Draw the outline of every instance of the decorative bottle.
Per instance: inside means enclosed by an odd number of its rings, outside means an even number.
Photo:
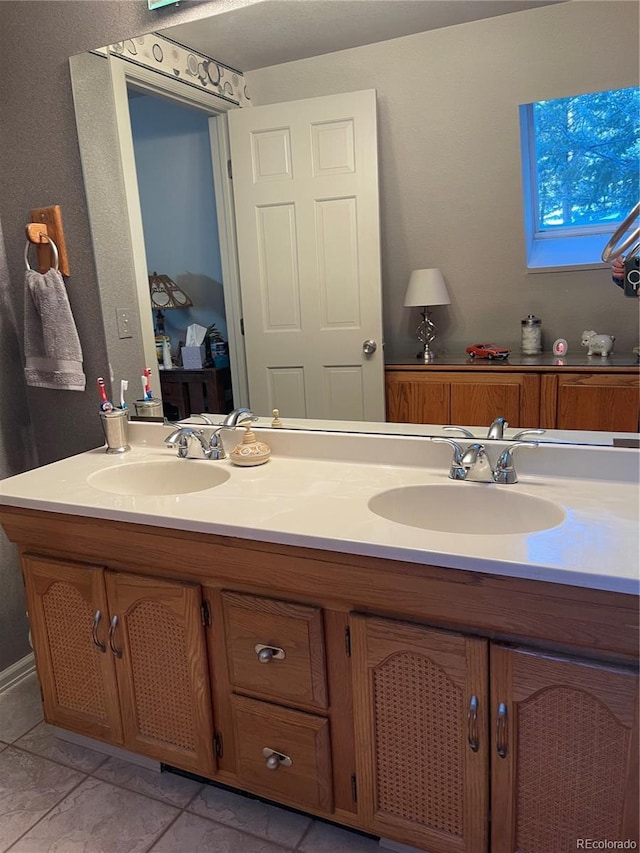
[[[542,335],[541,320],[530,313],[526,318],[521,321],[521,350],[523,355],[534,355],[539,354],[542,350]]]

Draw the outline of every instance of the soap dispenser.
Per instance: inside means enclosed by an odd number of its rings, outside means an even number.
[[[243,424],[246,431],[242,443],[237,445],[231,452],[229,456],[232,463],[242,466],[254,466],[263,464],[267,462],[271,455],[271,450],[265,443],[258,441],[255,434],[251,428],[250,423]]]

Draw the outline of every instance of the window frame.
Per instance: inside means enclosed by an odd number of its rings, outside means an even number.
[[[560,271],[575,271],[589,269],[600,269],[610,267],[601,261],[601,252],[608,239],[623,220],[611,222],[606,225],[560,226],[552,230],[541,230],[538,226],[538,184],[534,110],[536,101],[519,105],[519,119],[521,154],[526,271],[533,274]]]

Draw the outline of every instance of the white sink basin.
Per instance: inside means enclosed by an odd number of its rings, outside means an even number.
[[[566,516],[564,510],[553,502],[512,490],[513,486],[499,487],[492,484],[474,483],[454,483],[402,487],[383,492],[371,498],[368,505],[370,510],[385,519],[405,525],[423,529],[456,534],[478,534],[485,535],[529,533],[554,527],[562,523]]]
[[[185,494],[206,490],[220,485],[229,479],[229,473],[214,462],[172,459],[132,463],[118,465],[93,473],[88,478],[88,483],[99,490],[122,495],[149,496]]]

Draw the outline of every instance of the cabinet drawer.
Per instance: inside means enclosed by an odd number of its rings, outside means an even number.
[[[282,797],[293,803],[317,808],[330,812],[333,807],[329,730],[328,720],[318,716],[235,695],[231,699],[237,750],[237,774],[239,781],[267,796]]]
[[[320,608],[230,592],[222,592],[228,662],[231,682],[235,687],[272,699],[323,709],[327,708],[327,696],[322,615]]]

